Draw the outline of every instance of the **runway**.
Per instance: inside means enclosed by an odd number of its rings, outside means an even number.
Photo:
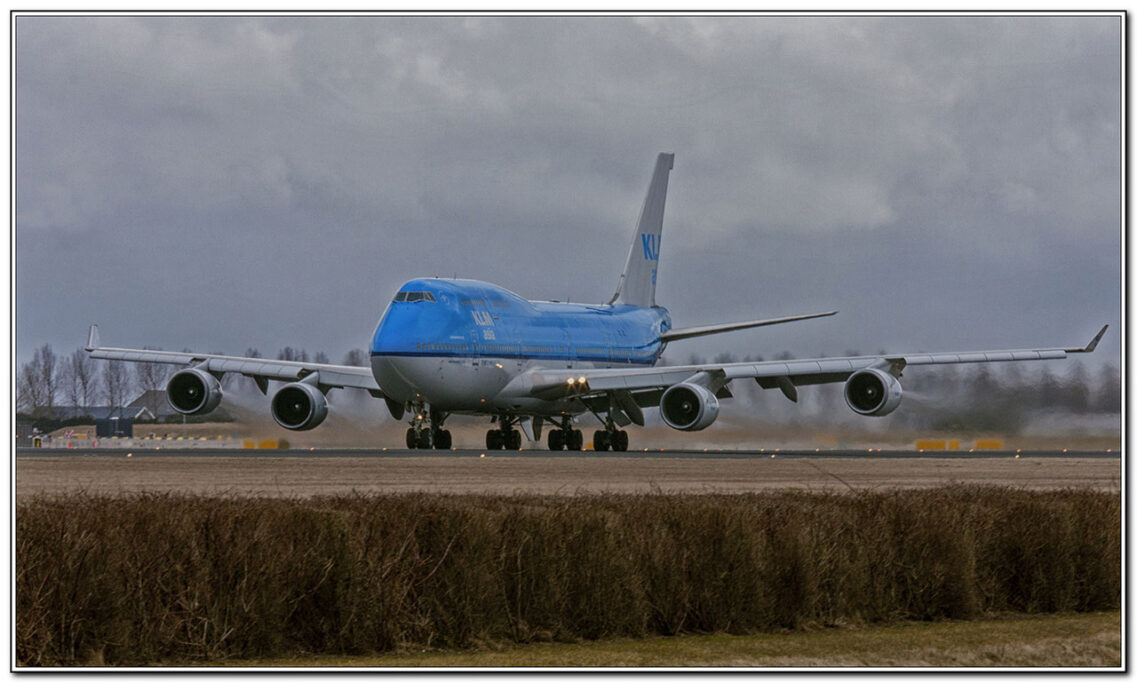
[[[484,449],[421,450],[399,449],[332,448],[272,449],[195,448],[19,448],[17,458],[96,456],[121,457],[128,454],[160,457],[323,458],[348,457],[403,458],[453,458],[489,456],[497,458],[587,458],[609,459],[616,458],[670,459],[683,458],[718,459],[811,458],[928,459],[966,459],[1033,458],[1120,459],[1120,451],[1089,451],[1035,450],[1026,451],[986,450],[972,452],[959,450],[933,450],[921,452],[909,450],[784,450],[780,449],[746,450],[678,450],[656,449],[631,450],[626,452],[570,451],[552,452],[542,449],[488,451]]]
[[[84,492],[97,494],[184,493],[231,496],[298,497],[357,493],[546,494],[649,493],[653,492],[736,493],[786,489],[841,492],[895,488],[922,488],[955,484],[1002,485],[1033,489],[1088,488],[1119,491],[1122,479],[1121,454],[1100,452],[975,453],[938,451],[934,453],[891,452],[809,451],[763,452],[644,451],[621,453],[522,451],[434,451],[329,449],[323,450],[193,450],[29,449],[16,451],[16,496]]]

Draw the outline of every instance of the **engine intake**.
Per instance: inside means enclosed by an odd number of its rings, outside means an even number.
[[[894,411],[901,403],[902,391],[899,381],[892,375],[875,367],[854,372],[845,383],[844,394],[846,402],[853,411],[859,414],[869,416],[884,416]]]
[[[168,402],[175,411],[187,415],[203,414],[213,411],[221,403],[222,393],[219,381],[212,374],[197,368],[190,368],[178,372],[170,378],[166,390]]]
[[[707,389],[696,384],[682,383],[668,388],[663,394],[660,401],[660,413],[663,420],[669,427],[684,431],[698,431],[708,427],[716,420],[719,408],[718,399]]]
[[[271,412],[274,419],[279,425],[289,430],[302,431],[313,429],[324,421],[328,413],[328,404],[325,396],[317,387],[307,384],[298,382],[287,384],[275,393],[271,402]]]

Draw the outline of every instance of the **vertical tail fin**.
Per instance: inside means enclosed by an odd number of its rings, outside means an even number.
[[[674,153],[659,153],[653,174],[630,248],[626,264],[610,304],[617,303],[646,307],[655,306],[656,275],[659,258],[662,226],[669,174],[673,167]]]

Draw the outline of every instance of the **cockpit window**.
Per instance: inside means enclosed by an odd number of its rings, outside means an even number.
[[[394,298],[394,302],[411,302],[424,301],[435,302],[436,300],[431,292],[398,292]]]

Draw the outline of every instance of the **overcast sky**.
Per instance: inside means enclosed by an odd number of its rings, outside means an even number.
[[[529,298],[605,302],[614,290],[657,152],[676,153],[666,211],[657,299],[681,326],[840,309],[836,317],[673,344],[667,355],[681,361],[691,353],[833,355],[853,351],[927,351],[1085,344],[1103,323],[1112,327],[1090,365],[1121,361],[1121,19],[1117,17],[190,17],[18,17],[16,21],[16,354],[21,363],[43,342],[65,353],[85,343],[87,324],[100,322],[104,344],[243,353],[251,345],[271,357],[284,345],[324,351],[337,363],[350,348],[365,348],[375,323],[400,283],[415,276],[457,276],[493,281]]]

